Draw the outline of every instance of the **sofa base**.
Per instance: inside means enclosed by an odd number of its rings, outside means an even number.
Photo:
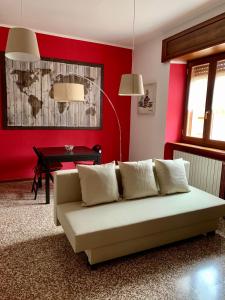
[[[216,230],[218,222],[218,218],[204,222],[198,223],[193,225],[164,232],[160,232],[133,240],[129,240],[118,243],[96,248],[85,250],[86,255],[87,254],[90,265],[109,260],[115,258],[127,255],[149,249],[181,240],[202,234],[212,232]]]

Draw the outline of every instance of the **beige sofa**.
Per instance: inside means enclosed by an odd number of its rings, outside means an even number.
[[[89,207],[83,207],[81,202],[82,198],[79,178],[77,170],[68,170],[55,172],[54,198],[55,225],[61,224],[70,243],[76,253],[83,251],[87,254],[89,263],[94,264],[111,259],[169,243],[216,230],[219,217],[225,216],[225,201],[212,195],[193,187],[189,193],[182,193],[164,196],[155,196],[141,199],[126,201],[121,201]],[[117,178],[121,189],[121,182],[119,170],[117,168]],[[187,176],[189,171],[189,163],[185,162]]]

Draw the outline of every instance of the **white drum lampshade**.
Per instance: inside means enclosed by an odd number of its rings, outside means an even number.
[[[75,83],[56,83],[53,85],[53,89],[54,99],[59,102],[63,102],[80,101],[84,101],[84,85]]]
[[[24,28],[14,27],[9,30],[6,48],[5,55],[8,58],[12,60],[33,62],[40,60],[40,56],[36,35],[34,31]]]
[[[119,95],[122,96],[140,96],[144,95],[144,88],[143,84],[142,75],[138,74],[123,74],[121,78],[119,91]]]

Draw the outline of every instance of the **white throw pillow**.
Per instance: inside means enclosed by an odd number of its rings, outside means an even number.
[[[151,159],[147,160],[134,162],[119,162],[119,165],[122,179],[123,191],[123,198],[127,199],[133,199],[150,196],[157,195],[158,191],[156,184],[152,166],[152,160]]]
[[[118,185],[115,170],[115,162],[99,165],[77,165],[80,180],[82,197],[84,207],[85,206],[90,206],[98,204],[103,203],[118,201],[119,199]]]
[[[187,179],[185,169],[184,162],[182,158],[180,159],[170,160],[166,160],[156,159],[155,162],[155,167],[158,180],[161,194],[171,194],[181,192],[189,192],[190,190]]]

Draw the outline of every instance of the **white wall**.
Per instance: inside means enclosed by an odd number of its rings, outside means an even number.
[[[225,4],[222,5],[216,8],[194,18],[172,29],[170,27],[170,32],[165,32],[160,36],[149,41],[141,45],[135,47],[133,64],[135,73],[139,73],[143,75],[144,84],[145,83],[157,82],[157,88],[156,111],[155,115],[139,115],[137,112],[137,98],[132,98],[131,111],[131,120],[130,143],[130,151],[129,160],[139,160],[149,158],[158,158],[163,157],[164,149],[164,143],[166,120],[166,116],[168,93],[169,69],[169,63],[163,64],[161,62],[161,53],[162,41],[163,39],[206,20],[221,13],[225,12]]]
[[[160,63],[161,59],[161,39],[155,39],[138,47],[135,52],[134,63],[134,69],[136,73],[142,73],[144,82],[145,83],[157,82],[157,98],[155,115],[141,115],[137,113],[137,97],[133,97],[131,108],[131,124],[130,147],[130,160],[136,160],[163,156],[164,140],[165,126],[167,103],[167,96],[169,73],[169,64],[164,64]]]

